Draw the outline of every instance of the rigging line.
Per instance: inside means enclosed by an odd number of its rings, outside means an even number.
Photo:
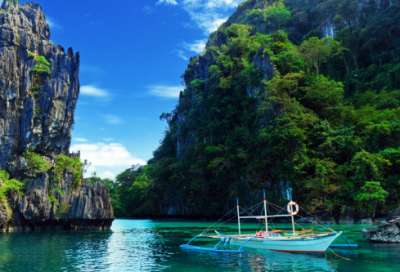
[[[240,209],[241,209],[246,212],[252,216],[254,216],[251,212],[247,211],[254,208],[254,210],[258,209],[259,207],[260,206],[264,203],[262,202],[257,204],[256,204],[246,210],[245,209],[240,207]],[[258,207],[255,207],[256,206]]]
[[[202,235],[207,232],[212,228],[213,228],[215,224],[216,224],[226,216],[230,214],[235,208],[236,210],[236,207],[233,208],[222,217],[215,222],[209,227],[207,229],[200,233],[200,235]],[[227,221],[227,220],[223,222],[219,225],[221,225]],[[227,219],[229,220],[233,218],[234,217]]]
[[[238,207],[241,209],[246,212],[252,216],[255,216],[250,212],[247,210],[253,209],[255,210],[259,208],[259,206],[260,206],[264,203],[262,202],[259,203],[254,205],[250,207],[246,210],[244,208]],[[243,221],[240,222],[243,223],[247,220],[246,219],[245,217]]]
[[[327,225],[324,224],[318,217],[314,216],[308,212],[308,211],[301,207],[299,208],[301,209],[311,216],[312,217],[318,221],[319,221],[319,224],[324,228],[336,233],[336,231]]]

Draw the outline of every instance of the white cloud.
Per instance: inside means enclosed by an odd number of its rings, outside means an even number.
[[[156,5],[163,4],[163,3],[167,5],[169,4],[170,5],[176,5],[178,4],[176,0],[159,0],[156,4]]]
[[[51,18],[47,17],[46,20],[46,21],[48,24],[51,30],[52,29],[60,29],[63,27],[57,23]]]
[[[87,139],[81,138],[74,138],[72,139],[78,142],[87,142]]]
[[[160,97],[169,98],[178,98],[180,91],[184,88],[181,86],[173,86],[157,85],[153,85],[148,87],[149,91],[149,94]]]
[[[114,140],[114,138],[103,138],[104,141],[110,141]]]
[[[80,151],[81,153],[81,159],[83,160],[87,159],[93,167],[99,166],[114,167],[130,167],[137,164],[144,165],[147,163],[142,159],[133,157],[130,153],[122,144],[116,143],[104,144],[106,143],[100,143],[90,144],[84,143],[82,144],[76,144],[72,145],[70,149],[75,152]]]
[[[228,17],[232,13],[232,9],[236,8],[244,0],[184,0],[181,3],[182,8],[187,12],[198,28],[202,29],[206,35],[215,30],[224,22],[225,22]]]
[[[116,174],[115,174],[110,171],[107,171],[103,172],[101,175],[100,173],[100,177],[105,178],[109,178],[114,180],[116,176]]]
[[[186,61],[188,60],[188,58],[185,54],[183,50],[175,50],[170,53],[176,53],[178,57]]]
[[[122,120],[118,117],[114,115],[108,114],[107,115],[103,115],[103,117],[106,123],[111,124],[117,124],[122,122]]]
[[[83,95],[99,97],[105,97],[109,95],[107,91],[104,90],[91,85],[84,85],[86,86],[81,86],[80,91],[81,94]]]
[[[185,49],[189,51],[197,53],[196,54],[201,52],[204,51],[206,45],[207,39],[203,39],[205,40],[197,40],[192,43],[183,42],[182,41],[181,46]]]
[[[144,6],[142,10],[147,14],[153,14],[154,12],[154,10],[151,6],[147,5],[145,6]]]

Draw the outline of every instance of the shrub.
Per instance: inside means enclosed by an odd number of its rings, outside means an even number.
[[[33,52],[29,51],[28,52],[28,57],[30,58],[34,58],[35,56],[35,54]]]
[[[35,113],[39,115],[40,114],[42,113],[42,109],[39,107],[38,106],[35,110],[34,109]]]
[[[51,71],[49,67],[50,63],[48,62],[44,56],[39,56],[34,60],[36,60],[36,64],[32,69],[32,71],[40,73],[51,73]]]
[[[79,158],[80,157],[71,158],[65,155],[59,155],[56,160],[55,163],[55,167],[53,171],[56,175],[56,179],[59,183],[60,182],[62,177],[61,176],[64,171],[67,167],[67,169],[73,168],[73,183],[76,187],[77,186],[81,184],[81,182],[83,171],[82,164]]]
[[[21,38],[17,33],[16,38],[17,42],[19,43],[21,39]]]
[[[20,181],[13,179],[9,179],[9,175],[6,171],[2,170],[0,170],[0,201],[4,199],[7,195],[10,190],[14,190],[13,189],[18,191],[22,186],[23,185]]]
[[[51,167],[51,165],[45,161],[44,161],[42,156],[41,155],[34,152],[30,152],[28,151],[23,154],[27,162],[29,168],[34,170],[38,172],[43,172],[49,170]]]

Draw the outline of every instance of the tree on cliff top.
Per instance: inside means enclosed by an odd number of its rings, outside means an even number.
[[[47,73],[51,73],[51,71],[49,67],[50,63],[48,62],[44,56],[39,56],[34,60],[36,61],[36,65],[32,68],[32,71],[41,73],[42,72]]]

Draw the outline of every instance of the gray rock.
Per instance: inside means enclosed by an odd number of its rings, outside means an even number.
[[[387,222],[385,222],[381,223],[378,227],[372,227],[368,229],[363,229],[361,232],[361,236],[368,239],[373,242],[382,243],[400,243],[400,217]]]
[[[400,207],[394,210],[390,211],[389,211],[385,219],[385,220],[389,222],[389,221],[400,217]]]
[[[104,230],[109,230],[114,219],[113,211],[109,197],[109,188],[100,182],[93,185],[88,183],[83,180],[81,186],[73,187],[73,176],[67,169],[63,175],[59,186],[55,184],[50,175],[46,172],[40,174],[28,182],[26,193],[22,196],[16,191],[9,193],[8,202],[3,203],[0,207],[0,230],[5,231],[40,230],[75,229]],[[59,206],[49,202],[49,187],[59,204]],[[58,186],[61,190],[57,191]]]
[[[39,4],[29,3],[19,6],[16,1],[11,5],[9,0],[4,0],[1,7],[8,11],[0,14],[0,167],[10,173],[10,177],[22,180],[28,177],[29,181],[24,196],[15,191],[9,192],[8,201],[0,203],[0,231],[11,231],[76,228],[74,229],[109,229],[114,218],[113,212],[109,198],[109,189],[104,185],[99,183],[92,185],[82,181],[82,185],[74,187],[72,173],[69,169],[65,171],[59,185],[52,181],[52,172],[37,173],[29,169],[23,154],[27,149],[43,155],[43,159],[52,165],[58,154],[68,154],[71,140],[71,130],[74,123],[74,113],[80,89],[79,74],[80,56],[70,48],[65,52],[64,48],[50,41],[50,28]],[[32,70],[38,56],[44,56],[50,63],[51,74],[40,74],[40,78]],[[59,205],[49,202],[50,194],[55,197]],[[32,90],[36,84],[40,85],[37,95]],[[80,156],[77,152],[73,157]]]
[[[20,169],[20,157],[23,152],[29,149],[34,149],[37,153],[48,154],[53,152],[67,154],[69,148],[71,136],[70,131],[74,121],[74,112],[79,93],[79,52],[75,56],[71,48],[66,53],[62,47],[49,43],[50,32],[45,15],[39,5],[31,3],[16,8],[16,3],[10,6],[9,1],[4,1],[1,7],[9,9],[10,13],[0,13],[0,149],[0,167],[7,170],[13,176],[17,176]],[[36,63],[34,58],[29,57],[28,50],[38,56],[43,56],[50,62],[51,74],[47,76],[43,75],[44,80],[40,82],[35,81],[32,68]],[[39,94],[34,96],[32,89],[36,83],[41,83]],[[39,108],[42,112],[34,111]]]

